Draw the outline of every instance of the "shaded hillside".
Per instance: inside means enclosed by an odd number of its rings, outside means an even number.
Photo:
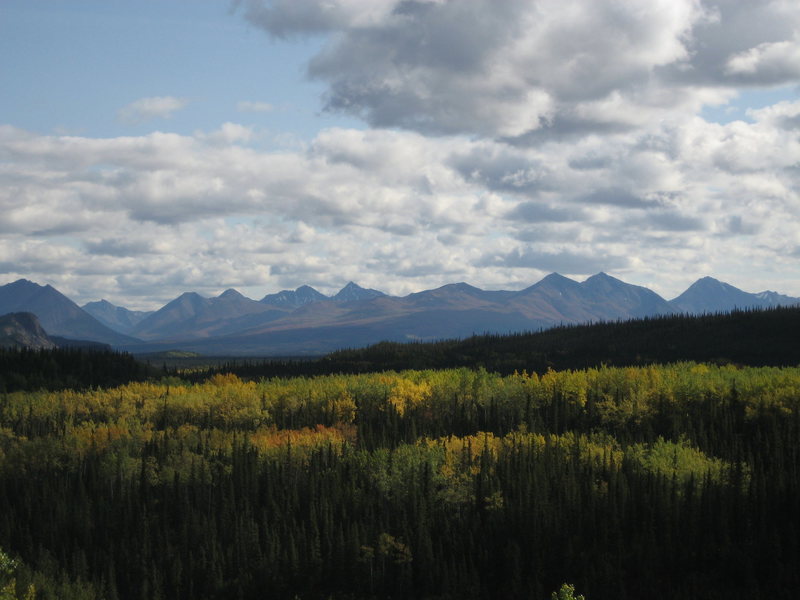
[[[698,316],[674,315],[589,325],[562,326],[538,332],[503,335],[481,335],[462,340],[448,340],[432,343],[413,342],[409,343],[383,342],[365,348],[336,351],[316,361],[269,360],[232,362],[217,369],[252,378],[278,376],[368,372],[389,370],[481,367],[501,373],[523,371],[543,373],[548,369],[576,369],[603,365],[628,366],[688,360],[766,366],[800,365],[800,307],[780,307],[765,310],[737,311],[726,314]]]
[[[624,322],[559,327],[540,332],[501,336],[490,335],[476,336],[460,341],[406,344],[381,343],[361,350],[344,350],[332,353],[320,361],[334,371],[354,372],[368,370],[419,368],[439,368],[457,366],[483,367],[503,373],[524,370],[542,372],[548,369],[577,369],[605,364],[618,366],[673,362],[685,360],[738,363],[757,366],[766,365],[800,365],[800,307],[781,307],[760,311],[736,311],[726,314],[699,316],[679,315],[652,317]]]
[[[25,348],[48,349],[55,348],[57,344],[47,334],[33,313],[21,312],[0,316],[0,347],[6,348],[20,347]]]

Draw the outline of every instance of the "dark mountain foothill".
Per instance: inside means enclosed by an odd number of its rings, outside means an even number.
[[[51,349],[57,346],[56,342],[51,339],[42,327],[38,319],[34,314],[26,312],[10,313],[0,317],[0,347],[7,348]]]

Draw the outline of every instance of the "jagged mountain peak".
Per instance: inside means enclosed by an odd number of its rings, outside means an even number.
[[[238,319],[245,321],[250,317],[268,311],[268,307],[243,295],[235,289],[229,288],[218,296],[207,298],[195,292],[185,292],[139,322],[133,330],[134,335],[144,340],[165,339],[190,339],[198,337],[206,337],[217,331],[230,327],[229,323]]]
[[[296,308],[314,302],[328,300],[328,297],[324,295],[312,287],[307,285],[303,285],[293,290],[283,290],[273,294],[269,294],[263,297],[259,302],[287,308]]]
[[[233,288],[229,288],[220,294],[217,298],[234,299],[247,298],[242,294]]]
[[[444,285],[437,288],[413,293],[408,296],[408,298],[426,298],[430,297],[441,298],[464,294],[475,295],[484,292],[480,289],[464,282],[457,282]]]
[[[462,281],[442,286],[437,290],[457,291],[471,293],[484,291],[472,285]]]
[[[35,282],[25,279],[20,279],[8,284],[3,287],[6,292],[13,295],[18,298],[30,298],[42,295],[49,296],[54,292],[58,294],[57,290],[48,284],[46,285],[41,285]]]
[[[97,318],[97,312],[112,312],[117,311],[118,307],[106,299],[102,299],[97,301],[88,302],[80,307],[82,309]]]
[[[335,298],[342,296],[358,293],[364,289],[353,281],[349,281],[346,285],[341,288],[334,297]]]
[[[208,299],[193,291],[185,292],[169,303],[165,306],[176,305],[187,305],[198,306],[208,301]]]
[[[536,283],[521,291],[524,293],[533,290],[553,289],[558,291],[562,291],[568,289],[573,289],[580,288],[581,284],[572,279],[555,272],[549,274]]]
[[[27,286],[31,286],[42,287],[42,286],[25,278],[21,278],[17,280],[6,285],[13,287]]]
[[[295,289],[295,294],[308,295],[318,297],[325,297],[323,294],[314,288],[308,285],[302,285]]]
[[[669,303],[679,311],[691,313],[714,313],[746,308],[753,308],[792,304],[798,300],[785,296],[781,298],[763,293],[762,295],[748,293],[725,282],[707,276],[701,278],[696,281],[680,295]]]
[[[562,282],[566,281],[573,282],[575,281],[557,272],[552,272],[541,279],[539,283],[548,282]]]
[[[666,301],[653,291],[646,287],[629,283],[603,272],[600,272],[589,277],[579,285],[594,292],[607,292],[612,291],[628,293],[641,294],[648,296],[656,297],[666,302]]]
[[[43,290],[54,291],[60,294],[52,285],[48,284],[42,285],[30,280],[22,278],[3,286],[9,289],[26,289],[42,291]]]
[[[193,291],[188,292],[184,292],[177,297],[166,304],[160,309],[154,312],[151,316],[152,317],[166,310],[182,308],[181,309],[185,310],[189,307],[195,308],[208,303],[209,299],[202,296],[198,293]]]
[[[365,300],[386,295],[384,293],[377,290],[364,288],[360,286],[352,281],[350,281],[335,295],[333,296],[333,300],[340,302],[345,302]]]
[[[589,277],[580,284],[584,289],[596,294],[605,294],[610,293],[615,290],[621,290],[630,285],[603,272],[601,272]]]
[[[82,306],[84,310],[88,307],[97,307],[114,308],[118,308],[114,304],[109,301],[105,299],[98,300],[100,301],[89,302]]]
[[[738,288],[709,276],[704,276],[690,285],[679,297],[695,294],[722,293],[728,293],[745,294],[750,295]]]
[[[606,273],[601,271],[587,278],[583,283],[585,285],[611,285],[615,286],[626,285],[632,285],[626,283],[619,279],[609,275]]]
[[[117,306],[105,299],[87,303],[81,307],[85,311],[102,323],[113,330],[126,335],[130,333],[136,325],[152,313],[152,311],[142,311],[130,310],[124,307]]]
[[[775,291],[767,290],[754,295],[767,306],[793,305],[800,304],[800,299],[791,297],[777,292]]]
[[[731,285],[714,278],[710,276],[705,276],[700,278],[691,285],[688,289],[697,288],[711,288],[734,289],[738,289]]]

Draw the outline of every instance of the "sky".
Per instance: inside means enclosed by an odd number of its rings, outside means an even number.
[[[580,280],[601,271],[672,298],[707,274],[751,293],[769,289],[800,297],[800,4],[794,0],[178,0],[2,0],[0,14],[0,285],[22,278],[54,286],[80,304],[102,298],[131,309],[155,309],[187,290],[211,297],[231,287],[253,298],[307,284],[331,295],[350,281],[398,296],[463,280],[483,289],[524,289],[553,271]]]

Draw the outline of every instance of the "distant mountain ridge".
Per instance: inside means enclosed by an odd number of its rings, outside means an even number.
[[[177,340],[223,335],[260,324],[264,322],[284,316],[291,308],[279,308],[247,298],[235,290],[230,289],[213,298],[205,298],[194,292],[186,292],[140,321],[131,331],[132,335],[143,340],[151,340],[167,338]]]
[[[135,311],[122,307],[116,306],[104,299],[102,300],[85,304],[81,308],[103,324],[114,330],[124,334],[129,334],[139,322],[154,312],[152,311]]]
[[[233,354],[318,354],[341,348],[364,346],[381,340],[404,341],[468,337],[475,333],[503,333],[544,329],[560,324],[609,321],[684,312],[695,313],[728,311],[733,306],[740,308],[767,306],[767,300],[756,294],[749,294],[720,282],[721,291],[703,303],[703,285],[697,295],[683,296],[681,305],[666,300],[651,290],[624,282],[605,273],[597,273],[581,283],[555,273],[520,291],[487,291],[462,282],[397,297],[362,288],[351,282],[338,293],[329,298],[308,285],[268,295],[254,305],[250,315],[228,313],[228,318],[204,329],[198,329],[193,317],[180,326],[174,323],[172,331],[182,330],[181,338],[164,339],[156,329],[150,339],[157,344],[146,350],[157,350],[178,342],[181,348],[202,353]],[[779,304],[800,303],[800,299],[768,294],[770,300]],[[271,306],[272,312],[257,309],[256,304]],[[205,302],[219,302],[218,298]]]
[[[42,286],[23,278],[12,283],[0,287],[0,315],[17,312],[27,312],[35,314],[48,334],[52,336],[59,336],[71,339],[92,341],[119,346],[136,342],[136,340],[108,327],[96,319],[50,285]]]
[[[339,302],[350,302],[355,301],[366,300],[387,295],[380,291],[372,289],[366,289],[358,285],[351,281],[332,297],[333,300]]]
[[[710,277],[703,277],[694,283],[680,295],[672,300],[670,304],[681,312],[696,314],[725,312],[737,309],[754,308],[767,308],[775,306],[799,304],[800,299],[794,298],[769,291],[752,294],[743,291],[733,286]]]
[[[308,285],[303,285],[294,290],[283,290],[277,293],[264,296],[261,300],[262,303],[277,306],[283,308],[297,308],[315,302],[324,301],[329,298]]]
[[[135,352],[150,352],[176,348],[207,354],[232,355],[281,355],[326,353],[336,349],[361,347],[383,340],[399,341],[461,338],[480,333],[505,333],[546,329],[556,325],[620,320],[677,313],[701,314],[743,309],[800,304],[800,300],[770,291],[752,294],[709,277],[701,278],[671,302],[645,287],[629,284],[602,272],[579,282],[555,273],[520,291],[487,291],[465,283],[455,283],[397,298],[350,282],[331,297],[307,285],[266,295],[255,301],[230,288],[212,299],[187,291],[154,312],[134,312],[104,301],[86,304],[84,311],[53,288],[22,280],[0,287],[0,313],[24,310],[37,314],[48,332],[68,337],[104,342]],[[45,323],[57,326],[52,332]]]

